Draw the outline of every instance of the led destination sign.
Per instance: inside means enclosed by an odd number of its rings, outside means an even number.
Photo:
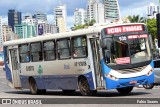
[[[107,35],[108,34],[114,34],[128,32],[134,32],[143,31],[143,26],[141,25],[134,25],[130,26],[120,26],[116,27],[106,28]]]

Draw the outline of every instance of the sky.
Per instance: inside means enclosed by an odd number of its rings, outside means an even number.
[[[87,5],[87,0],[0,0],[0,17],[1,15],[3,19],[2,20],[3,23],[7,23],[8,18],[7,17],[9,8],[10,9],[14,9],[17,11],[22,12],[22,15],[34,14],[35,12],[39,11],[43,12],[47,14],[47,18],[49,22],[49,23],[53,24],[54,22],[54,16],[53,14],[54,8],[60,4],[66,4],[67,10],[67,24],[68,28],[72,27],[74,22],[74,18],[73,13],[74,15],[74,10],[77,8],[83,8],[85,9]],[[158,1],[160,0],[118,0],[120,9],[121,17],[125,17],[129,15],[137,15],[146,16],[146,7],[152,2],[156,4],[158,4]]]

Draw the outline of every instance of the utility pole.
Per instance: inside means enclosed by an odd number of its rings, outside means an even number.
[[[157,39],[158,39],[158,47],[160,48],[160,14],[158,10],[158,13],[156,14],[156,21],[157,21]],[[159,0],[159,8],[160,8],[160,0]],[[160,10],[160,9],[159,10]]]

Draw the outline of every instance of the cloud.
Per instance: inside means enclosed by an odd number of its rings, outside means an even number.
[[[7,17],[2,17],[2,24],[5,24],[3,23],[8,24],[8,17],[6,16]]]
[[[48,22],[52,24],[54,24],[54,15],[50,14],[48,14],[47,17]]]

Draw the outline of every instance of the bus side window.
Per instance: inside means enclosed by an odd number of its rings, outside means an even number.
[[[82,58],[87,57],[87,41],[85,36],[80,36],[82,37],[76,37],[72,38],[72,42],[73,46],[72,44],[73,49],[71,50],[73,50],[72,53],[73,58]]]
[[[64,39],[57,40],[57,46],[58,58],[61,59],[70,59],[71,58],[70,49],[70,39],[68,38]]]
[[[44,56],[44,60],[47,60],[45,61],[50,60],[55,60],[56,58],[55,44],[56,43],[52,40],[53,41],[47,41],[43,43]]]
[[[35,43],[31,43],[31,57],[33,62],[42,61],[43,59],[42,51],[42,47],[41,42],[37,42]]]
[[[21,58],[19,58],[21,63],[30,62],[30,51],[29,44],[21,44],[23,45],[19,45],[19,57]]]

